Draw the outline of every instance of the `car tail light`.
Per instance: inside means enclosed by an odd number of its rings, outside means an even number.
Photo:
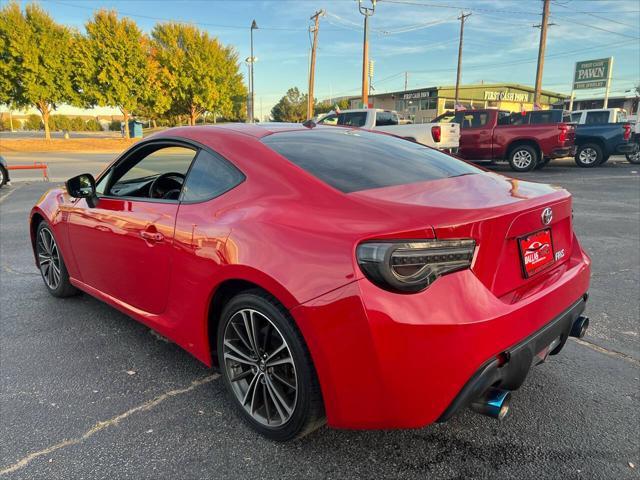
[[[558,138],[559,143],[563,143],[566,141],[567,137],[568,126],[563,124],[561,124],[557,127],[561,130],[560,131]]]
[[[434,142],[438,143],[439,142],[441,141],[441,127],[439,126],[432,126],[431,131]]]
[[[624,140],[629,140],[631,132],[631,125],[629,124],[623,124],[624,132],[623,136]]]
[[[428,240],[385,242],[367,242],[360,244],[357,248],[357,258],[359,266],[367,278],[380,287],[389,290],[403,292],[416,292],[425,289],[439,277],[446,274],[469,268],[471,264],[475,247],[475,241],[470,239],[460,240]]]

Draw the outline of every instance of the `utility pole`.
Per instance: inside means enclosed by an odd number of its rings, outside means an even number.
[[[368,108],[368,92],[369,88],[368,83],[368,69],[369,63],[368,58],[369,54],[368,49],[368,18],[374,14],[376,4],[376,0],[371,0],[372,7],[364,7],[362,4],[362,0],[359,0],[358,7],[359,7],[359,11],[364,17],[364,26],[363,49],[362,74],[362,98],[363,108]]]
[[[409,72],[407,71],[405,71],[404,80],[404,90],[406,93],[408,86],[408,76]]]
[[[550,5],[550,0],[543,0],[544,2],[542,18],[539,47],[537,67],[534,98],[533,106],[534,110],[541,108],[539,104],[540,99],[542,80],[544,65],[544,60],[546,45],[547,30]]]
[[[312,119],[314,112],[314,89],[315,69],[316,53],[319,29],[319,18],[325,14],[324,10],[320,10],[310,17],[310,20],[314,20],[314,26],[311,28],[313,32],[313,42],[311,56],[309,79],[307,110],[307,119]]]
[[[255,18],[252,22],[250,29],[251,40],[250,73],[250,82],[251,110],[250,123],[254,123],[255,117],[255,100],[254,77],[254,68],[255,60],[253,45],[253,31],[258,28]]]
[[[369,60],[368,76],[369,86],[369,96],[371,96],[371,92],[376,89],[372,85],[374,73],[374,67],[375,61],[373,60]]]
[[[459,104],[459,88],[461,77],[462,58],[463,44],[464,27],[465,21],[467,17],[471,16],[471,13],[465,14],[461,12],[461,16],[457,18],[461,21],[460,27],[460,31],[459,46],[458,54],[457,73],[455,91],[455,96],[454,109],[457,109]]]

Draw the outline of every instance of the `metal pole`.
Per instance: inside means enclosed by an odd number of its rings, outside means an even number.
[[[362,66],[362,100],[363,108],[368,108],[368,92],[369,88],[368,81],[369,56],[368,49],[368,18],[375,12],[376,0],[371,0],[372,6],[369,8],[362,6],[362,0],[359,0],[359,11],[364,17],[363,53]]]
[[[316,53],[319,29],[319,17],[325,14],[323,9],[315,13],[309,20],[316,20],[313,29],[313,42],[311,54],[308,94],[307,105],[307,119],[312,119],[314,112],[314,91],[315,69]]]
[[[250,79],[251,89],[251,110],[250,123],[254,123],[254,102],[255,98],[254,93],[254,60],[253,37],[253,27],[250,29],[251,33],[251,48],[250,55],[251,59],[250,68],[250,73],[251,81]]]
[[[575,93],[576,92],[572,89],[571,91],[569,107],[568,109],[569,111],[573,111],[573,108]]]
[[[604,103],[603,107],[604,109],[608,108],[608,99],[610,90],[610,86],[612,77],[613,63],[614,58],[610,56],[609,67],[608,75],[605,92]]]
[[[362,100],[363,108],[368,108],[368,15],[365,15],[364,22],[363,54],[362,71]]]
[[[540,108],[539,102],[540,100],[541,88],[544,65],[544,59],[546,46],[546,42],[548,22],[550,4],[550,0],[544,0],[543,14],[541,26],[540,40],[539,47],[537,68],[535,85],[534,102],[534,110]]]
[[[460,28],[459,48],[458,53],[457,75],[456,80],[455,93],[454,110],[458,108],[459,102],[459,86],[461,78],[462,53],[463,49],[463,44],[464,24],[467,17],[471,15],[470,13],[468,14],[461,13],[461,16],[457,18],[461,21]]]
[[[250,30],[251,32],[251,66],[250,70],[251,84],[251,112],[250,123],[254,123],[255,115],[255,95],[254,72],[254,67],[255,61],[253,43],[253,30],[258,28],[255,18],[252,22]]]

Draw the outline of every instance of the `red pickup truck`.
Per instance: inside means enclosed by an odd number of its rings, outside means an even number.
[[[436,122],[461,124],[458,156],[468,160],[507,160],[514,171],[524,172],[543,167],[550,159],[575,155],[575,126],[565,122],[550,123],[543,115],[530,115],[492,109],[468,110],[454,112],[448,112],[436,118]]]

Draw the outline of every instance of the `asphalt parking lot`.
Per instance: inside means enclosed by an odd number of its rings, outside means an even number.
[[[217,373],[208,369],[174,345],[151,333],[147,328],[87,295],[61,300],[49,296],[34,265],[28,238],[27,214],[32,205],[52,183],[18,181],[0,191],[0,418],[0,477],[13,479],[280,478],[450,478],[552,478],[619,479],[640,477],[640,305],[640,166],[629,164],[618,158],[597,169],[579,169],[571,162],[553,164],[543,170],[517,177],[562,185],[574,194],[575,229],[593,260],[592,289],[587,311],[592,325],[584,341],[569,341],[562,354],[533,369],[524,386],[514,394],[511,416],[501,423],[466,411],[446,423],[409,431],[340,431],[323,428],[295,443],[279,444],[269,442],[248,430],[234,414]],[[497,168],[509,176],[508,167]]]

